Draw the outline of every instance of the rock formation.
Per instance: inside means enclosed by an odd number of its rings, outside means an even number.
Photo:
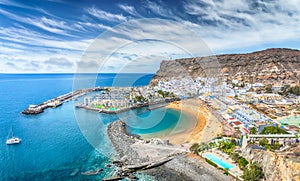
[[[244,54],[228,54],[213,56],[180,59],[174,60],[165,60],[161,62],[160,68],[151,81],[151,84],[155,84],[159,80],[167,79],[177,77],[177,78],[191,76],[191,77],[204,76],[211,76],[218,75],[220,72],[228,81],[236,79],[245,83],[253,83],[257,82],[265,84],[272,84],[277,83],[286,84],[299,83],[300,73],[300,51],[291,49],[281,48],[272,48],[256,52]]]
[[[273,152],[254,149],[252,149],[249,147],[245,148],[247,149],[243,152],[243,155],[247,160],[258,163],[259,165],[263,170],[265,180],[274,181],[300,181],[300,146],[299,146],[295,148],[291,148],[290,150],[283,152],[276,152],[278,153]]]

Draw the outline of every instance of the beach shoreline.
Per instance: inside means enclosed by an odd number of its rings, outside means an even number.
[[[205,127],[207,123],[206,117],[204,115],[200,110],[202,104],[198,101],[200,100],[192,99],[187,99],[189,100],[185,100],[173,102],[166,106],[166,108],[168,108],[176,110],[184,113],[189,114],[190,118],[193,122],[190,128],[183,131],[183,132],[176,134],[167,136],[170,141],[170,142],[175,144],[179,144],[183,143],[183,138],[185,139],[184,142],[191,143],[198,143],[201,137],[201,133]]]
[[[223,129],[223,125],[217,120],[205,106],[202,101],[195,99],[188,99],[186,100],[176,101],[168,104],[164,107],[168,109],[173,109],[189,116],[189,123],[184,122],[185,120],[179,120],[177,127],[171,129],[174,130],[166,130],[155,133],[141,135],[142,138],[146,139],[150,139],[151,137],[155,137],[163,139],[167,139],[173,144],[183,144],[185,143],[190,144],[202,142],[206,142],[214,138],[219,134],[221,134]],[[184,130],[179,126],[185,124]]]

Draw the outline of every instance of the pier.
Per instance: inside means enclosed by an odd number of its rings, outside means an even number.
[[[44,112],[45,109],[50,108],[54,108],[60,106],[64,103],[78,98],[91,92],[96,91],[100,91],[105,89],[100,87],[96,87],[94,88],[80,89],[57,97],[46,101],[41,103],[37,105],[31,105],[26,109],[23,112],[22,110],[22,114],[29,114],[27,115],[35,114],[39,114],[43,112]]]

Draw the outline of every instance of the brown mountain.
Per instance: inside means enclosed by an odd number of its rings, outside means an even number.
[[[282,48],[271,48],[273,49],[268,49],[251,53],[241,54],[228,54],[204,57],[190,58],[171,60],[165,60],[160,63],[160,68],[152,79],[150,84],[154,84],[159,80],[167,79],[177,77],[177,78],[190,76],[194,77],[203,76],[212,76],[216,75],[220,72],[229,81],[233,79],[236,79],[245,83],[254,83],[256,82],[266,84],[291,84],[295,83],[298,84],[300,79],[300,51],[298,50]]]

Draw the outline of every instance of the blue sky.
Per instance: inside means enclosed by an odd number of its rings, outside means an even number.
[[[283,47],[299,49],[300,37],[300,4],[298,0],[237,0],[233,1],[227,0],[184,0],[180,1],[170,0],[134,0],[126,1],[122,0],[72,1],[57,0],[39,1],[25,0],[27,1],[0,0],[0,73],[17,73],[21,72],[28,73],[32,72],[36,73],[43,72],[53,73],[58,72],[77,72],[79,67],[85,67],[81,72],[99,71],[99,65],[102,72],[154,72],[158,69],[160,60],[187,57],[192,56],[173,44],[185,47],[195,47],[191,51],[194,56],[203,55],[201,51],[197,52],[205,44],[207,50],[205,54],[238,53],[254,51],[274,47]],[[96,49],[100,56],[94,55],[84,59],[86,51],[97,38],[103,40],[101,49]],[[153,34],[159,34],[160,39],[170,42],[163,41],[147,40]],[[151,19],[147,21],[141,21],[150,18],[157,18],[172,22],[166,23]],[[121,45],[116,52],[112,53],[110,48],[116,48],[117,43]],[[112,33],[103,36],[104,31]],[[101,61],[106,58],[105,65]],[[134,40],[131,44],[127,39]]]

